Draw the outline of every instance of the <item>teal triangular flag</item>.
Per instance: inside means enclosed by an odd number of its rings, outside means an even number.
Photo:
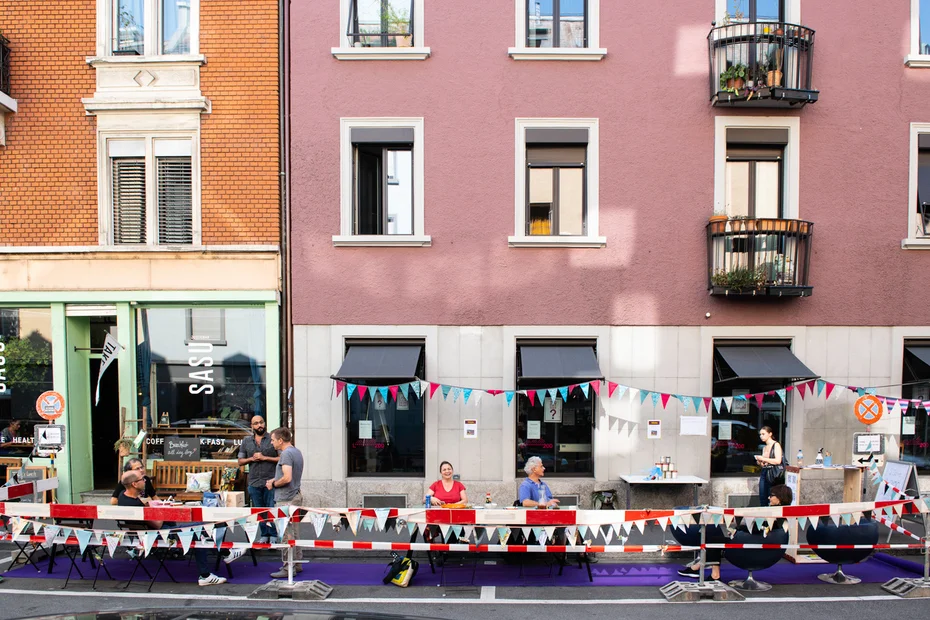
[[[440,387],[443,397],[444,400],[446,400],[451,390],[452,386],[446,385],[441,385]]]
[[[656,392],[652,392],[650,395],[652,400],[653,406],[657,405],[659,401],[660,394]]]
[[[556,400],[558,392],[558,388],[550,388],[549,390],[548,388],[548,393],[554,403],[555,399]]]
[[[640,398],[641,404],[643,404],[650,393],[648,390],[642,390],[641,388],[640,393]]]
[[[515,393],[514,391],[505,391],[505,396],[508,408],[510,406],[513,400]]]
[[[579,385],[586,399],[589,395],[590,383],[588,382],[584,383],[582,383]]]
[[[532,530],[538,544],[545,544],[545,538],[542,527],[533,527]]]
[[[757,530],[761,530],[763,528],[765,521],[765,519],[761,518],[756,518],[754,521],[755,526]]]
[[[376,389],[381,393],[381,395],[383,400],[386,404],[388,401],[388,387],[380,387]]]
[[[623,385],[618,385],[616,392],[618,395],[618,400],[622,398],[625,392],[627,391],[628,387]]]
[[[407,522],[408,533],[411,535],[415,532],[417,528],[417,524],[412,522]]]
[[[559,390],[558,391],[561,396],[563,402],[567,401],[568,397],[568,388],[566,387],[561,387],[557,389]]]
[[[784,389],[780,389],[776,390],[776,392],[783,404],[786,404],[786,389],[782,388]]]
[[[547,390],[543,389],[538,389],[540,390],[536,390],[536,395],[538,400],[540,404],[544,403],[547,395]]]
[[[369,388],[367,392],[371,402],[374,402],[376,397],[377,389],[378,388]]]
[[[694,407],[695,413],[699,412],[702,405],[703,399],[699,396],[693,396],[691,398]]]
[[[865,388],[865,390],[866,394],[873,395],[877,394],[877,388],[871,387],[869,388]]]
[[[463,394],[464,404],[467,404],[470,397],[473,391],[471,388],[467,388],[463,389]]]
[[[816,382],[817,392],[817,396],[819,397],[822,393],[825,387],[825,381],[818,379]]]
[[[87,530],[75,529],[74,533],[79,543],[79,549],[81,554],[83,554],[94,532]]]
[[[509,527],[503,526],[497,528],[498,535],[499,539],[499,544],[506,545],[510,535],[511,531]]]
[[[420,383],[418,380],[410,383],[411,388],[412,387],[413,391],[413,395],[418,398],[420,394]]]
[[[801,516],[803,517],[798,517],[798,524],[799,528],[803,529],[806,528],[807,520],[808,522],[808,517],[807,517]]]
[[[864,396],[866,393],[865,389],[863,388],[856,388],[856,393],[860,396]]]
[[[351,398],[352,394],[355,392],[356,388],[356,384],[348,383],[346,385],[346,390],[347,398]]]
[[[227,527],[217,526],[214,531],[214,539],[217,549],[221,548],[223,542],[227,531]]]
[[[712,397],[713,406],[715,410],[719,413],[720,412],[722,412],[722,406],[723,398],[721,397]]]
[[[460,397],[462,393],[462,389],[458,387],[453,387],[451,391],[453,399],[453,403],[457,402],[458,398]]]
[[[408,392],[410,385],[409,383],[403,383],[399,385],[399,388],[404,398],[409,400],[408,397]]]
[[[680,400],[682,402],[683,406],[684,413],[688,413],[689,399],[681,395],[676,395],[676,398]]]
[[[372,531],[375,522],[375,518],[365,517],[362,521],[363,528],[367,531]]]

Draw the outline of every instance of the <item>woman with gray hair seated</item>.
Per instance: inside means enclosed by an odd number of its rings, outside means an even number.
[[[518,501],[524,507],[535,507],[544,508],[552,506],[557,507],[560,501],[552,498],[552,493],[547,484],[541,480],[545,473],[545,469],[539,456],[531,456],[526,462],[524,467],[527,477],[520,486],[518,494]]]

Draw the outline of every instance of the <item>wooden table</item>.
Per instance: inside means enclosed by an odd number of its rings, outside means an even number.
[[[634,485],[652,485],[656,486],[679,485],[693,485],[693,500],[692,505],[698,505],[698,490],[701,485],[705,484],[709,481],[696,476],[680,475],[676,478],[672,479],[660,479],[650,480],[648,476],[640,475],[621,475],[620,479],[628,485],[626,500],[626,510],[631,509],[632,490]]]

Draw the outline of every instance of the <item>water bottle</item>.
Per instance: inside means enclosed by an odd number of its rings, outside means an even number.
[[[427,494],[425,498],[425,508],[429,509],[430,507],[431,509],[431,503],[432,495]]]
[[[800,448],[797,453],[797,466],[802,468],[803,464],[803,452]]]
[[[823,449],[821,448],[818,452],[815,458],[815,465],[819,466],[823,466],[824,464],[824,460]]]

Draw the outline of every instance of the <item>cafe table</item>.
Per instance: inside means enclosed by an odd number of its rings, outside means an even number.
[[[625,482],[628,486],[626,498],[626,509],[629,510],[632,506],[633,486],[651,486],[657,488],[667,486],[691,485],[693,489],[693,496],[692,505],[698,505],[698,494],[700,485],[707,484],[708,480],[700,478],[696,476],[680,475],[675,478],[668,479],[664,478],[658,479],[651,479],[646,475],[634,475],[629,474],[620,476],[621,481]]]

